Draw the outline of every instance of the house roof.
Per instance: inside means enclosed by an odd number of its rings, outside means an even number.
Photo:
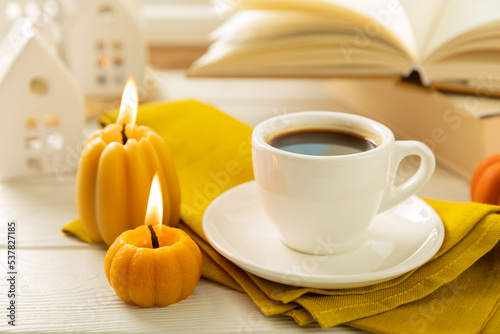
[[[0,86],[12,67],[13,64],[29,42],[35,35],[35,28],[30,20],[23,18],[18,18],[13,24],[10,30],[8,31],[0,45]]]

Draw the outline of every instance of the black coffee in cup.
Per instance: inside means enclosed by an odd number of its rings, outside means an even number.
[[[304,129],[302,130],[292,131],[283,133],[276,136],[267,141],[273,147],[286,151],[294,153],[319,156],[333,156],[353,154],[371,150],[377,147],[375,143],[369,139],[353,133],[349,133],[335,130],[325,129]]]

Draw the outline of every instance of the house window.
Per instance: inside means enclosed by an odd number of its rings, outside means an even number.
[[[29,88],[30,92],[35,94],[40,95],[46,94],[49,88],[47,81],[44,78],[40,77],[36,77],[31,80],[29,84]]]
[[[104,4],[106,5],[102,5],[98,10],[98,16],[101,21],[108,23],[112,23],[115,19],[115,12],[114,8],[110,5]]]

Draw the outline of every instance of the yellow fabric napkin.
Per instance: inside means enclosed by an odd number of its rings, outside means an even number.
[[[194,101],[184,101],[173,103],[154,103],[141,106],[137,120],[138,124],[150,126],[163,137],[170,149],[178,172],[182,191],[181,227],[188,232],[199,245],[203,254],[203,276],[248,294],[265,315],[285,314],[292,317],[301,325],[317,321],[323,328],[344,324],[377,333],[493,333],[500,332],[500,248],[497,244],[500,238],[500,207],[472,203],[453,203],[427,200],[442,218],[446,232],[444,243],[438,253],[426,264],[402,276],[386,282],[366,287],[341,290],[330,290],[292,287],[262,279],[244,271],[220,255],[207,243],[202,231],[202,215],[209,203],[224,191],[238,184],[252,179],[250,127],[222,113],[211,106]],[[75,220],[62,229],[67,233],[72,234],[83,240],[89,242],[79,221]],[[103,124],[115,122],[117,114],[112,113],[102,118]]]

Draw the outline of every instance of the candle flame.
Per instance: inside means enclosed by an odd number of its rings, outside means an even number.
[[[138,105],[139,98],[138,97],[138,91],[136,83],[133,77],[129,77],[126,83],[123,93],[121,101],[120,110],[116,123],[124,125],[127,124],[135,125],[136,121]]]
[[[162,221],[163,215],[163,208],[161,188],[158,173],[156,173],[152,181],[150,193],[147,210],[145,222],[146,225],[159,225],[161,230]]]

